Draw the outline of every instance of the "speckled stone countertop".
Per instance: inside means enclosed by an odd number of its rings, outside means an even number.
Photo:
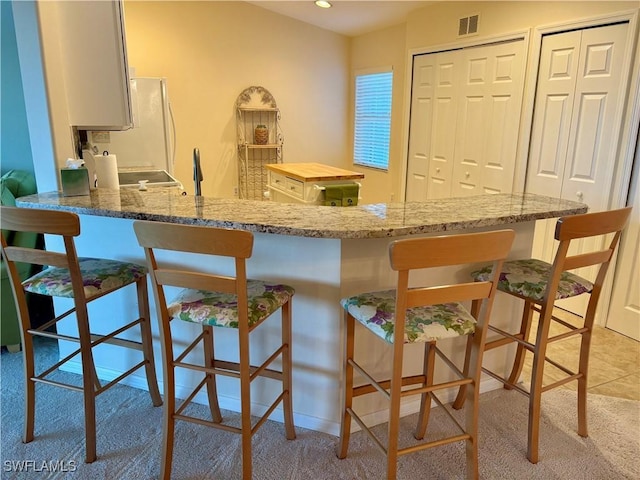
[[[96,189],[88,196],[65,197],[59,192],[43,193],[19,198],[16,203],[21,207],[71,211],[77,214],[211,226],[246,230],[254,232],[318,238],[375,238],[470,229],[479,227],[504,226],[515,223],[587,212],[586,204],[529,194],[503,194],[403,203],[373,204],[350,207],[333,207],[235,199],[221,199],[180,194],[177,189],[163,188],[144,190],[129,189],[112,190]]]

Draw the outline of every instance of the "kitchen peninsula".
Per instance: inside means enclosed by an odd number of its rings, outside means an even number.
[[[528,194],[501,194],[420,202],[376,204],[347,207],[331,207],[260,201],[184,196],[174,189],[151,189],[147,191],[97,189],[87,196],[65,197],[57,191],[18,198],[17,205],[24,208],[40,208],[71,211],[81,215],[81,234],[76,243],[79,255],[109,257],[144,263],[144,255],[135,238],[131,222],[138,219],[248,230],[255,234],[254,252],[247,264],[249,277],[279,281],[291,285],[297,290],[293,302],[293,401],[296,426],[337,434],[340,420],[339,412],[343,323],[339,298],[363,291],[388,288],[394,284],[394,274],[389,267],[388,246],[391,241],[405,237],[511,228],[517,232],[510,259],[531,256],[535,220],[587,212],[587,206],[581,203]],[[95,354],[98,375],[107,379],[114,378],[135,360],[109,354],[109,346]],[[390,362],[386,344],[375,342],[355,344],[365,357],[364,364],[382,372]],[[491,322],[503,328],[519,320],[517,301],[498,295]],[[124,291],[118,302],[91,312],[96,322],[109,322],[110,316],[134,308],[135,292]],[[160,258],[205,270],[213,267],[231,272],[232,265],[203,257],[191,259],[177,252]],[[218,389],[222,408],[239,411],[237,383],[220,377]],[[258,356],[278,331],[277,322],[267,323],[257,330],[252,347]],[[232,357],[236,351],[235,332],[218,329],[216,349]],[[267,382],[258,384],[252,399],[255,413],[261,413],[274,392]],[[503,370],[510,354],[499,349],[485,355],[485,363],[493,369]],[[363,405],[371,422],[384,421],[382,402],[367,400]],[[423,274],[440,282],[469,272],[449,268]],[[464,339],[453,339],[447,347],[460,362],[464,356]],[[176,378],[178,396],[198,379],[187,373]],[[409,349],[406,364],[407,372],[421,363],[421,350]],[[482,391],[498,388],[498,383],[486,377],[481,386]],[[134,377],[132,387],[145,388],[144,377]],[[403,405],[403,414],[417,411],[418,404]],[[186,331],[200,326],[186,323],[180,327]],[[63,300],[56,300],[56,309],[66,308]],[[69,348],[62,344],[61,355],[65,355]],[[179,334],[173,339],[179,344],[182,340]],[[154,350],[159,359],[159,342]],[[155,320],[155,307],[151,299],[152,312]]]

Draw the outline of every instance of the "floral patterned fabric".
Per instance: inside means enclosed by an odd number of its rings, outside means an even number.
[[[180,292],[177,297],[170,302],[167,308],[170,318],[206,325],[233,328],[238,328],[238,318],[237,295],[231,294],[190,289],[185,289]],[[255,325],[268,317],[290,299],[295,293],[294,289],[288,285],[274,284],[256,280],[247,280],[249,326]]]
[[[538,302],[542,301],[552,267],[549,263],[535,259],[528,259],[505,262],[499,279],[498,290],[526,297]],[[555,300],[567,298],[589,292],[593,289],[593,283],[575,274],[568,272],[562,272]],[[478,281],[484,281],[490,278],[492,266],[490,265],[471,273],[471,277]]]
[[[85,296],[89,299],[105,292],[114,290],[145,276],[147,272],[146,268],[137,264],[107,259],[87,258],[78,258],[84,286]],[[73,298],[73,291],[70,274],[68,269],[56,267],[49,267],[24,281],[23,286],[26,291],[49,296]]]
[[[475,331],[476,319],[459,303],[449,303],[430,306],[411,308],[406,311],[404,343],[428,342],[446,338],[468,335]],[[341,304],[356,320],[388,343],[393,343],[394,337],[395,305],[395,290],[388,290],[362,294],[342,299]]]

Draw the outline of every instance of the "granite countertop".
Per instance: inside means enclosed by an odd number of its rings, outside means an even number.
[[[79,214],[211,226],[246,230],[254,232],[318,238],[377,238],[505,225],[587,212],[587,204],[530,194],[502,194],[402,203],[373,204],[348,207],[335,207],[281,203],[272,201],[225,199],[181,195],[179,189],[165,188],[151,188],[146,191],[127,189],[114,190],[104,189],[93,190],[89,196],[64,197],[60,191],[20,197],[15,204],[20,207],[70,211]]]

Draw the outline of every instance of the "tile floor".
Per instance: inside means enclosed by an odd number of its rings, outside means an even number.
[[[640,342],[634,340],[603,327],[595,326],[593,331],[589,367],[588,392],[603,395],[636,400],[640,400]],[[571,368],[577,368],[577,354],[579,350],[580,338],[577,336],[549,344],[547,356],[562,364],[567,365]],[[564,377],[564,373],[551,366],[547,366],[544,373],[545,384]],[[531,371],[531,355],[528,353],[523,372],[523,378],[529,378]],[[559,316],[575,326],[580,319],[565,312],[560,312]],[[577,390],[577,382],[573,381],[566,384],[561,387],[573,390]],[[552,326],[552,332],[566,331],[565,327],[557,326]],[[535,334],[535,320],[531,339]]]

